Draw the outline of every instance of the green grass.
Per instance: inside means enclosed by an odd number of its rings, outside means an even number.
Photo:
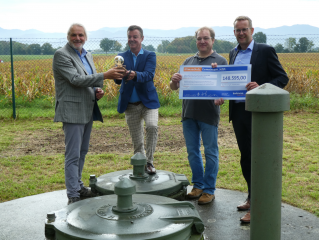
[[[13,60],[16,61],[23,61],[34,60],[51,59],[53,58],[53,55],[13,55]],[[4,61],[5,62],[11,62],[11,55],[0,55],[0,59]]]
[[[13,120],[9,119],[0,120],[0,177],[0,202],[7,201],[22,197],[65,188],[64,181],[64,159],[63,152],[56,154],[48,155],[41,152],[30,155],[26,154],[19,156],[4,156],[12,147],[22,144],[26,141],[23,136],[41,131],[41,135],[50,137],[52,132],[61,131],[61,124],[53,123],[51,119],[37,118]],[[282,176],[282,200],[287,203],[303,209],[312,213],[319,217],[319,150],[318,146],[319,138],[319,113],[311,111],[289,111],[284,113],[284,132]],[[247,188],[241,170],[239,161],[240,155],[236,144],[231,147],[220,146],[219,172],[216,187],[242,191],[246,192]],[[87,185],[90,173],[98,176],[115,171],[131,169],[129,162],[131,154],[113,152],[100,154],[93,154],[89,152],[83,174],[83,180]],[[185,174],[191,181],[191,172],[188,164],[186,150],[183,146],[179,151],[161,151],[155,153],[156,165],[157,169],[171,171],[173,168],[175,173]],[[125,120],[117,118],[105,119],[104,123],[94,123],[94,129],[105,130],[117,127],[126,127]],[[159,122],[160,126],[171,126],[175,129],[181,128],[180,116],[176,117],[170,117],[160,118]],[[221,115],[220,130],[225,130],[232,127],[228,120],[227,109],[223,109]],[[175,133],[171,131],[164,133],[167,139]],[[101,139],[106,142],[108,137]],[[163,137],[158,139],[163,142]]]
[[[54,98],[44,96],[34,100],[30,102],[23,97],[16,98],[16,114],[18,119],[29,119],[41,117],[45,117],[54,118]],[[178,97],[178,93],[179,92],[175,91],[166,98],[163,95],[159,94],[159,98],[161,106],[159,110],[160,116],[165,117],[176,116],[181,114],[182,102]],[[314,112],[319,112],[319,98],[312,97],[311,95],[307,95],[301,96],[297,94],[291,93],[290,96],[290,107],[291,111],[295,111],[304,110]],[[111,100],[107,100],[105,96],[98,103],[102,113],[103,117],[114,118],[124,118],[124,115],[117,112],[118,97]],[[1,95],[0,96],[0,119],[5,119],[12,118],[13,111],[12,106],[12,99],[8,99]],[[221,111],[227,111],[228,107],[228,101],[225,101],[225,104],[221,106]]]
[[[34,100],[30,102],[21,97],[15,99],[16,113],[17,119],[32,119],[41,117],[45,117],[54,118],[54,108],[55,100],[51,98],[45,97],[41,97]],[[98,104],[103,116],[109,118],[123,118],[125,114],[120,114],[117,112],[118,98],[115,98],[111,100],[107,100],[106,97],[98,101]],[[180,115],[182,106],[182,101],[177,98],[173,101],[167,100],[163,100],[161,103],[161,107],[159,110],[159,114],[164,117]],[[11,98],[10,101],[2,95],[0,95],[0,109],[1,107],[0,115],[0,119],[7,119],[12,118],[13,111]]]
[[[309,111],[318,112],[319,110],[319,98],[314,97],[309,94],[308,94],[301,96],[298,94],[291,93],[290,96],[290,109],[293,110],[305,110]]]

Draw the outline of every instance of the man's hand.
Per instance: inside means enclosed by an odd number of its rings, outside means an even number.
[[[217,68],[217,63],[215,62],[216,63],[211,63],[212,68]]]
[[[136,74],[136,72],[134,71],[128,71],[126,72],[127,78],[126,80],[129,81],[133,79],[134,79],[134,78]]]
[[[224,104],[224,102],[223,98],[219,98],[221,99],[215,99],[214,102],[215,105],[219,106],[223,104]]]
[[[172,90],[177,90],[180,86],[180,82],[182,79],[182,75],[178,73],[176,73],[172,76],[170,86]]]
[[[97,88],[95,89],[96,99],[100,100],[98,99],[100,99],[104,96],[104,92],[101,88]]]
[[[253,89],[258,87],[259,85],[255,82],[249,82],[246,86],[247,91],[249,91]]]
[[[122,79],[126,73],[124,69],[120,68],[115,68],[117,67],[109,69],[107,72],[104,72],[104,79],[111,79],[122,80]]]

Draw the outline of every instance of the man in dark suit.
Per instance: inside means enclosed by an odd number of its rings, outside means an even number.
[[[118,112],[121,113],[125,112],[125,116],[130,132],[134,149],[134,154],[138,152],[145,153],[144,146],[144,130],[143,126],[145,121],[146,129],[146,152],[147,164],[145,167],[146,172],[150,174],[155,174],[156,172],[153,162],[153,157],[157,143],[158,129],[158,109],[160,106],[158,97],[153,80],[155,74],[156,62],[156,56],[154,52],[148,51],[142,48],[142,42],[144,38],[142,28],[133,24],[127,29],[129,50],[121,54],[118,54],[124,58],[124,64],[129,72],[127,76],[120,81],[116,80],[114,83],[121,84],[119,101],[118,104]]]
[[[254,42],[252,36],[254,32],[251,19],[246,16],[238,16],[234,22],[234,34],[236,37],[239,44],[235,48],[230,51],[229,58],[229,65],[248,64],[252,64],[251,82],[246,85],[247,91],[249,91],[265,83],[270,83],[278,87],[283,88],[286,86],[289,80],[286,73],[279,62],[277,55],[273,47],[265,44],[261,44]],[[248,197],[244,203],[238,206],[237,205],[238,210],[249,210],[245,216],[240,219],[243,222],[250,222],[250,207],[251,185],[251,136],[252,116],[251,112],[245,110],[245,101],[241,101],[231,100],[229,103],[229,121],[232,121],[233,126],[241,156],[241,162],[240,160],[243,175],[248,185]]]
[[[76,202],[82,198],[94,196],[91,192],[90,188],[84,186],[81,179],[85,158],[88,151],[90,137],[93,121],[96,120],[103,121],[97,102],[104,94],[102,88],[104,79],[122,79],[125,70],[113,68],[103,73],[97,73],[93,61],[92,55],[83,48],[87,37],[86,31],[83,25],[79,24],[71,24],[67,35],[68,43],[54,54],[53,63],[53,72],[55,81],[56,101],[54,122],[63,122],[63,128],[65,136],[65,178],[68,200],[68,204]]]

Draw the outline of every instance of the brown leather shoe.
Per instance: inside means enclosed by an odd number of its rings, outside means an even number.
[[[200,198],[199,197],[198,204],[200,205],[207,204],[211,202],[215,199],[215,196],[213,194],[209,194],[204,192]]]
[[[151,175],[154,174],[156,174],[156,170],[152,163],[147,163],[145,166],[145,172],[146,172]]]
[[[250,217],[251,219],[250,212],[249,210],[240,220],[241,222],[246,223],[250,223]]]
[[[243,211],[251,209],[250,208],[250,199],[248,199],[242,204],[237,206],[237,208],[239,211]]]
[[[189,193],[187,195],[188,198],[191,199],[197,198],[201,196],[203,191],[203,190],[193,187],[192,191]]]

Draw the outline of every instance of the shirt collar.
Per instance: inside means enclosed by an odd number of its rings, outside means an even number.
[[[137,56],[132,52],[131,51],[130,49],[130,51],[132,55],[133,55],[133,57],[136,56],[135,57],[139,56],[138,55],[143,54],[144,52],[143,48],[142,47]]]
[[[74,48],[69,44],[72,49],[77,53],[79,57],[83,57],[86,56],[87,52],[83,47],[82,49],[82,54],[80,54],[80,52],[76,49]]]
[[[213,53],[205,58],[205,59],[209,57],[216,57],[214,56],[216,52],[214,50]],[[200,56],[199,58],[199,52],[198,52],[193,56],[196,58],[202,59],[201,58]]]
[[[253,39],[249,45],[246,50],[249,49],[251,52],[253,49],[254,45],[254,41]],[[240,45],[238,44],[235,48],[236,51],[240,51],[241,49]]]

